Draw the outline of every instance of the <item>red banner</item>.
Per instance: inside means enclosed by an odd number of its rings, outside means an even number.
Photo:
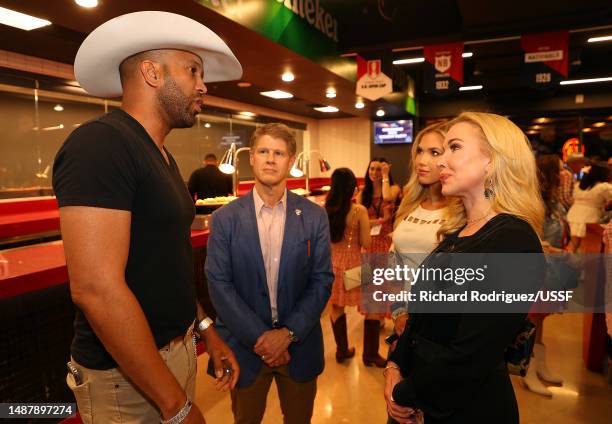
[[[425,91],[433,92],[439,94],[454,92],[462,85],[464,80],[463,71],[463,59],[462,55],[464,46],[462,42],[425,46],[424,51],[425,62],[424,67],[424,85]]]
[[[552,86],[556,86],[562,78],[567,78],[568,74],[568,39],[569,35],[567,31],[527,35],[521,36],[521,46],[524,54],[522,70],[522,77],[527,85],[538,88],[546,88]]]

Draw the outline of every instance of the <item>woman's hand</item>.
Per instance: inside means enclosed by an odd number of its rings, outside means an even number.
[[[390,416],[400,424],[415,424],[414,414],[416,412],[411,408],[398,405],[393,399],[393,389],[402,379],[399,369],[393,368],[386,368],[385,373],[385,384],[384,395],[387,406],[387,411]],[[398,366],[392,362],[388,362],[388,367],[393,365]]]

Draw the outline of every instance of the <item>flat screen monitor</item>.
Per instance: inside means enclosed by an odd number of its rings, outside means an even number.
[[[401,144],[412,143],[413,139],[413,120],[396,120],[392,121],[374,121],[374,144]]]

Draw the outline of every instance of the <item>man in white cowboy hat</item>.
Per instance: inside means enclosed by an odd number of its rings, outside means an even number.
[[[192,126],[202,107],[207,82],[238,79],[242,72],[241,66],[228,47],[216,34],[194,20],[173,13],[147,11],[123,15],[106,22],[92,32],[81,45],[75,60],[75,76],[89,94],[102,97],[123,97],[122,108],[80,126],[68,138],[58,153],[54,165],[53,185],[60,209],[61,226],[73,300],[76,307],[75,330],[67,380],[76,397],[81,417],[85,423],[204,423],[203,415],[192,402],[195,389],[196,357],[193,330],[198,331],[204,339],[213,362],[219,390],[233,388],[238,379],[239,369],[233,353],[221,339],[197,303],[194,282],[190,228],[194,215],[194,206],[173,156],[163,147],[165,138],[172,129]]]

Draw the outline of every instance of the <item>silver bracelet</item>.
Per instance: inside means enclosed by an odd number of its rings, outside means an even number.
[[[160,419],[161,424],[178,424],[182,422],[186,417],[189,413],[192,406],[192,404],[191,400],[187,397],[186,403],[176,415],[167,420]]]

